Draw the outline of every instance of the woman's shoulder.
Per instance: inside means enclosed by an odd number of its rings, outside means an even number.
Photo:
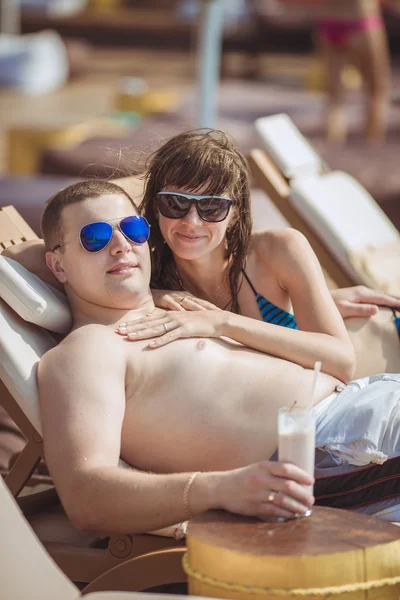
[[[291,311],[290,304],[285,287],[282,283],[282,279],[285,279],[284,274],[288,272],[291,268],[293,261],[292,257],[299,253],[299,243],[298,239],[301,234],[297,231],[290,228],[281,228],[255,232],[252,236],[252,244],[246,265],[246,272],[250,278],[256,290],[277,305]]]
[[[272,257],[282,257],[291,254],[306,242],[305,236],[294,228],[284,228],[274,229],[263,231],[257,231],[252,234],[252,242],[250,252],[258,258],[264,261],[266,260],[270,261]]]

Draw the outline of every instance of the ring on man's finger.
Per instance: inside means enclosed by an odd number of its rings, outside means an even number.
[[[164,323],[162,324],[165,330],[165,333],[168,333],[168,329],[166,324]]]
[[[275,495],[274,493],[270,493],[267,499],[268,499],[269,502],[273,503],[275,499]]]
[[[179,303],[182,308],[183,306],[182,307],[183,301],[188,297],[183,297]]]

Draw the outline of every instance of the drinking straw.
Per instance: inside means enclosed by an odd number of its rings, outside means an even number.
[[[315,403],[315,394],[318,375],[320,372],[322,364],[321,361],[316,361],[314,365],[314,374],[313,385],[311,395],[311,401],[308,410],[311,410]]]

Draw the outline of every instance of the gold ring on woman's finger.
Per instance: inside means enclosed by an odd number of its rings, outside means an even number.
[[[275,494],[271,493],[270,493],[268,497],[268,501],[272,503],[274,502],[275,498]]]
[[[182,308],[184,306],[182,306],[184,299],[185,301],[186,297],[183,297],[180,302],[181,303],[179,303]]]
[[[168,333],[168,329],[166,324],[164,323],[162,324],[165,330],[165,333]]]

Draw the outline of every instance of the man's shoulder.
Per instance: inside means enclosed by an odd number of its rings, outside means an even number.
[[[124,349],[120,338],[111,328],[98,324],[90,324],[75,329],[68,334],[58,345],[45,354],[41,361],[42,365],[75,365],[84,360],[87,365],[93,361],[97,362],[106,360],[109,361],[116,359],[120,360],[124,353]]]
[[[77,343],[78,340],[81,341],[84,339],[93,340],[100,338],[105,338],[112,339],[116,338],[116,342],[118,340],[118,336],[115,334],[115,330],[105,325],[97,323],[91,323],[75,328],[64,338],[63,342],[73,343]]]
[[[64,352],[68,348],[73,347],[78,350],[85,347],[96,345],[97,350],[107,351],[110,346],[114,349],[120,346],[120,338],[112,328],[99,324],[89,324],[77,328],[71,331],[57,347]]]

